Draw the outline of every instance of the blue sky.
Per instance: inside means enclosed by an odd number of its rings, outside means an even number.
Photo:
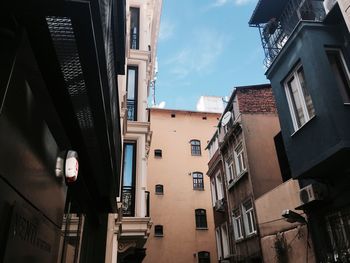
[[[260,42],[258,30],[247,25],[256,4],[257,0],[163,0],[161,23],[157,54],[158,58],[158,73],[156,85],[156,101],[158,105],[162,100],[166,102],[165,108],[194,110],[198,99],[201,95],[230,96],[233,87],[237,86],[267,83],[264,73],[263,62],[263,50]]]

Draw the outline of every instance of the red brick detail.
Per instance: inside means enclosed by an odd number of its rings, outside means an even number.
[[[241,88],[237,90],[237,96],[239,107],[240,113],[277,113],[275,102],[271,87],[260,88],[254,87],[244,87],[246,88]]]

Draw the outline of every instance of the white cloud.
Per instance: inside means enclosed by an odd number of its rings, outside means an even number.
[[[226,34],[217,32],[209,29],[203,29],[197,31],[193,33],[193,37],[190,39],[185,47],[176,53],[166,61],[165,60],[165,65],[171,67],[170,72],[179,79],[183,78],[192,73],[206,73],[210,71],[213,65],[219,58],[230,39]]]
[[[254,2],[258,1],[256,0],[214,0],[214,2],[207,6],[204,10],[206,11],[213,8],[221,7],[225,6],[229,4],[233,4],[237,6],[241,6]]]
[[[174,24],[168,20],[162,20],[161,23],[160,27],[159,40],[162,41],[170,39],[174,34],[175,28],[175,24]]]

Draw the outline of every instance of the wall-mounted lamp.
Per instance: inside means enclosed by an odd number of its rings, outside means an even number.
[[[78,176],[79,168],[78,156],[77,152],[72,150],[67,150],[69,151],[64,151],[60,152],[57,158],[56,163],[56,167],[55,172],[57,177],[65,177],[67,183],[72,183],[76,181]]]
[[[298,222],[301,223],[307,223],[306,219],[304,217],[297,213],[291,210],[287,209],[282,212],[282,216],[287,222],[292,223]]]

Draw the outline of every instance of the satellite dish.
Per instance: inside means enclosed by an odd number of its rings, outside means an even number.
[[[230,120],[231,118],[231,112],[226,112],[223,117],[221,122],[222,124],[222,126],[226,126]]]

